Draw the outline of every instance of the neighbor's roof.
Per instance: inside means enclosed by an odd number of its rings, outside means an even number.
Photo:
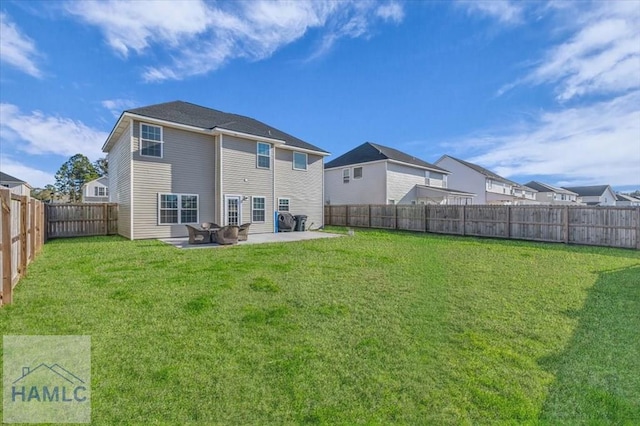
[[[539,192],[553,192],[562,194],[579,195],[575,192],[571,191],[564,188],[557,187],[544,183],[536,181],[532,181],[525,184],[525,186],[535,189]]]
[[[586,186],[566,187],[562,187],[565,189],[576,193],[580,196],[600,196],[611,186],[607,185],[596,185],[594,186]]]
[[[285,141],[286,145],[325,153],[329,152],[252,118],[236,114],[228,113],[182,101],[173,101],[124,111],[123,114],[128,113],[194,127],[213,130],[217,128]]]
[[[10,182],[25,183],[26,185],[26,182],[20,179],[14,177],[5,173],[1,172],[0,173],[0,181],[5,182]]]
[[[447,155],[444,155],[474,170],[479,173],[484,175],[494,180],[500,181],[518,187],[523,186],[515,182],[505,178],[499,175],[494,172],[476,164]]]
[[[392,160],[417,166],[445,173],[449,173],[447,170],[390,147],[388,147],[369,142],[366,142],[361,145],[325,164],[325,169],[383,160]]]
[[[636,202],[640,202],[640,199],[637,198],[629,195],[624,194],[616,193],[616,200],[619,201],[625,201]]]

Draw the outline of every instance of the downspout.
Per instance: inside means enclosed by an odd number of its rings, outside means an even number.
[[[220,213],[220,224],[224,227],[224,211],[226,207],[224,204],[223,178],[224,174],[223,169],[223,136],[220,132],[219,147],[219,157],[220,171],[219,175],[220,183],[220,193],[219,197]]]
[[[273,157],[272,180],[272,206],[274,223],[273,226],[273,232],[276,233],[277,231],[277,226],[276,213],[275,215],[276,209],[276,173],[275,169],[276,165],[276,148],[274,144],[273,149]]]
[[[132,118],[130,118],[129,144],[130,168],[130,218],[130,240],[134,240],[134,215],[135,211],[134,206],[134,182],[133,151],[133,132],[134,122]]]

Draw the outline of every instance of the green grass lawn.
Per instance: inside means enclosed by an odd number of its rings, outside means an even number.
[[[127,241],[116,237],[64,239],[49,242],[16,289],[14,304],[0,309],[0,326],[3,335],[40,334],[80,334],[92,336],[92,420],[98,424],[135,423],[205,423],[256,424],[275,423],[474,424],[498,422],[540,424],[634,424],[640,422],[640,252],[634,251],[365,230],[356,230],[356,236],[294,243],[241,246],[221,249],[180,250],[156,241]]]

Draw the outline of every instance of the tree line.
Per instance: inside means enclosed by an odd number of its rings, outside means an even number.
[[[66,202],[80,202],[82,194],[82,186],[88,182],[107,175],[108,171],[108,163],[106,158],[101,158],[93,163],[83,154],[75,154],[63,163],[55,175],[55,184],[49,184],[42,188],[34,188],[31,192],[31,196],[37,199],[47,202],[51,202],[55,200],[60,200]]]

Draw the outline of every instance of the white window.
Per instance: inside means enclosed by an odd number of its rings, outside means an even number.
[[[186,224],[199,222],[198,216],[198,195],[192,194],[180,194],[158,193],[158,224]]]
[[[140,123],[140,155],[152,157],[162,158],[163,154],[163,150],[162,127]]]
[[[350,179],[350,169],[343,169],[343,183],[349,183]]]
[[[355,167],[353,170],[353,178],[356,179],[361,179],[363,175],[363,172],[362,167]]]
[[[269,169],[270,167],[271,159],[270,161],[271,155],[271,148],[269,144],[265,143],[257,142],[257,167],[262,168]]]
[[[285,212],[289,212],[290,210],[290,199],[286,198],[279,198],[278,201],[278,211]]]
[[[293,169],[296,170],[307,170],[307,155],[306,153],[294,152],[293,155]]]
[[[492,189],[492,181],[493,180],[489,179],[487,181],[487,187],[488,189]]]
[[[252,222],[265,222],[265,216],[266,210],[265,197],[258,196],[254,196],[252,199]]]
[[[99,197],[103,197],[108,196],[108,189],[105,187],[94,187],[94,196]]]

